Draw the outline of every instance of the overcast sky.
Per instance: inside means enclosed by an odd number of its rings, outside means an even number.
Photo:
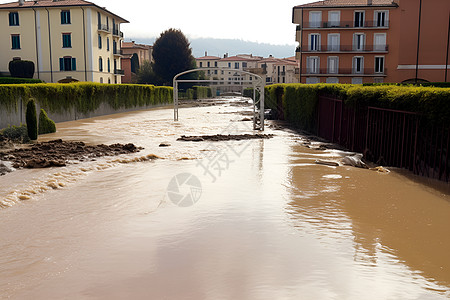
[[[275,44],[295,44],[295,26],[291,23],[292,17],[292,6],[313,2],[313,0],[281,0],[277,1],[259,0],[227,0],[223,1],[201,0],[90,0],[96,4],[105,7],[112,12],[128,20],[130,23],[122,26],[125,37],[144,38],[158,36],[163,31],[171,27],[180,29],[190,38],[204,37],[241,39],[247,41],[261,42]],[[0,3],[14,2],[11,0],[0,0]]]

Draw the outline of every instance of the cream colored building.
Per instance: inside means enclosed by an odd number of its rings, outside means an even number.
[[[8,63],[14,58],[19,57],[23,60],[29,60],[35,63],[35,77],[47,82],[57,82],[63,80],[69,80],[88,81],[104,83],[120,83],[124,72],[121,68],[121,54],[120,47],[123,34],[120,30],[120,24],[129,22],[124,19],[93,3],[82,0],[44,0],[26,1],[21,0],[0,5],[0,59],[0,73],[8,74]]]

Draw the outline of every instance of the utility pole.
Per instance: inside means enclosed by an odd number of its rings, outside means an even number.
[[[419,59],[420,44],[420,40],[421,22],[422,4],[422,0],[420,0],[419,6],[419,10],[418,29],[418,33],[417,46],[417,50],[416,67],[415,80],[415,84],[417,84],[418,80]]]

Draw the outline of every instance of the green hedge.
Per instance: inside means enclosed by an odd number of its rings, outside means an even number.
[[[367,86],[343,84],[279,84],[267,86],[265,90],[266,106],[272,109],[283,112],[286,120],[305,129],[310,130],[314,129],[318,99],[319,94],[324,94],[336,97],[343,100],[346,105],[351,106],[369,106],[392,109],[409,111],[421,113],[432,121],[441,123],[444,122],[450,123],[450,88],[425,87],[386,85],[376,86]],[[277,102],[277,93],[281,93],[282,101],[281,108]]]
[[[38,135],[52,133],[56,132],[56,126],[55,122],[48,117],[45,111],[46,110],[41,109],[40,112],[39,116],[38,129]]]
[[[212,96],[212,92],[210,87],[200,86],[193,86],[194,93],[193,97],[194,95],[193,99],[202,99],[211,98]]]
[[[67,112],[75,108],[78,112],[85,113],[92,112],[99,108],[102,103],[108,104],[114,109],[128,108],[169,103],[173,101],[173,87],[156,87],[152,85],[142,85],[120,84],[115,85],[94,83],[72,83],[70,84],[29,84],[7,85],[0,85],[0,109],[5,109],[9,111],[17,111],[18,107],[20,103],[19,99],[27,100],[32,97],[48,112],[55,113]]]
[[[39,79],[20,78],[10,77],[0,77],[0,84],[32,84],[41,83],[43,82]]]

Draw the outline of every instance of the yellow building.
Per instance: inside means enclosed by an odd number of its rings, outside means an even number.
[[[120,30],[120,23],[129,23],[124,19],[93,3],[82,0],[42,0],[28,1],[20,0],[12,3],[0,4],[0,58],[0,73],[8,74],[8,63],[14,58],[33,61],[35,65],[35,77],[47,82],[69,81],[73,80],[106,83],[121,83],[121,77],[123,73],[121,66],[121,52],[120,47],[123,34]]]

